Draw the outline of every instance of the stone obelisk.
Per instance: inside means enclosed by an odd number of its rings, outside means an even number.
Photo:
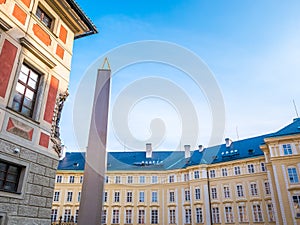
[[[92,112],[90,128],[89,132],[88,145],[86,153],[84,174],[78,220],[78,225],[101,225],[102,202],[102,198],[104,186],[104,182],[106,167],[106,149],[107,133],[108,117],[109,103],[110,85],[111,69],[99,69],[97,75]]]

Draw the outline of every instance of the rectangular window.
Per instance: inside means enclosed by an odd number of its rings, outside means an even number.
[[[264,183],[265,193],[266,195],[270,195],[271,193],[270,185],[268,181],[265,181]]]
[[[152,202],[158,202],[158,195],[157,191],[153,191],[152,194]]]
[[[194,171],[194,179],[199,179],[200,177],[200,172],[197,170],[198,171]]]
[[[38,6],[36,13],[36,16],[40,19],[42,23],[48,27],[50,30],[51,28],[52,22],[52,18],[42,9]]]
[[[69,183],[74,183],[75,179],[75,177],[73,176],[69,176]]]
[[[169,202],[175,202],[175,192],[174,191],[170,191],[169,194]]]
[[[62,183],[62,176],[61,175],[57,175],[56,178],[56,183]]]
[[[265,163],[263,162],[261,162],[260,166],[261,164],[261,171],[264,172],[266,171]]]
[[[145,176],[140,176],[139,179],[139,183],[144,184],[145,182]]]
[[[125,214],[125,224],[132,224],[133,223],[132,218],[132,210],[130,209],[126,209]]]
[[[230,206],[226,206],[225,209],[225,222],[228,223],[234,223],[234,219],[232,207]]]
[[[212,223],[220,223],[220,220],[219,207],[213,207],[212,210]]]
[[[70,222],[71,220],[71,210],[69,209],[65,209],[64,212],[64,222]]]
[[[144,191],[140,191],[139,194],[139,202],[145,202],[145,192]]]
[[[127,182],[128,184],[132,184],[133,182],[133,176],[128,176],[127,178]]]
[[[195,209],[196,213],[196,223],[203,223],[203,212],[202,208],[198,207]]]
[[[59,191],[55,191],[54,193],[53,200],[54,202],[58,202],[59,201],[60,193]]]
[[[263,222],[262,212],[261,210],[261,206],[259,204],[255,204],[254,206],[253,204],[253,221],[256,222]]]
[[[121,177],[119,176],[115,176],[115,182],[116,184],[120,184],[121,182]]]
[[[255,172],[254,167],[254,165],[253,164],[249,164],[248,167],[248,173],[254,173]]]
[[[283,144],[282,147],[283,147],[284,155],[292,155],[293,154],[292,149],[290,144]]]
[[[133,196],[131,191],[129,191],[128,190],[127,195],[126,201],[128,202],[132,202],[132,196]]]
[[[76,209],[75,214],[74,222],[77,223],[78,221],[79,209]]]
[[[58,210],[56,209],[52,209],[51,214],[51,222],[56,222],[57,220],[57,216]]]
[[[244,197],[244,193],[243,186],[239,184],[239,185],[236,186],[237,194],[238,197]]]
[[[214,186],[212,189],[211,187],[211,195],[212,199],[217,199],[217,190]]]
[[[152,176],[151,181],[153,184],[159,183],[158,182],[158,177],[156,176]]]
[[[109,182],[109,177],[107,176],[105,176],[105,183],[108,184]]]
[[[121,192],[117,191],[115,192],[114,193],[114,202],[119,202],[120,200],[120,193]]]
[[[257,184],[255,183],[251,183],[250,186],[250,192],[252,196],[257,196],[258,195]]]
[[[78,202],[80,202],[81,196],[81,192],[78,192],[77,201]]]
[[[106,202],[107,202],[108,198],[108,194],[106,190],[104,193],[104,196],[103,201]]]
[[[242,205],[238,206],[238,212],[239,222],[248,222],[247,213],[246,206]]]
[[[145,224],[145,210],[141,209],[139,210],[138,211],[138,224]]]
[[[185,173],[184,175],[184,179],[182,179],[186,182],[189,181],[189,173]]]
[[[151,224],[158,224],[158,210],[156,209],[152,209],[151,212]]]
[[[300,218],[300,195],[294,195],[293,198],[294,207],[296,216],[296,218]]]
[[[83,183],[83,176],[80,176],[80,183]]]
[[[170,175],[169,178],[169,183],[173,183],[175,179],[174,180],[174,175]]]
[[[112,220],[112,224],[118,224],[119,222],[119,210],[117,209],[113,209]]]
[[[105,209],[102,210],[102,214],[101,223],[103,224],[107,224],[107,210]]]
[[[185,209],[185,222],[186,224],[190,224],[191,222],[191,209]]]
[[[170,209],[169,212],[169,223],[171,224],[175,224],[176,222],[176,216],[175,209]]]
[[[222,168],[222,176],[224,177],[228,175],[227,170],[227,168]]]
[[[72,202],[72,199],[73,193],[74,192],[70,191],[68,192],[67,193],[67,202]]]
[[[185,201],[190,201],[190,190],[186,189],[184,190],[185,196]]]
[[[240,167],[239,166],[235,166],[234,169],[234,174],[236,175],[240,175],[241,173]]]
[[[24,64],[21,66],[21,70],[18,79],[16,87],[16,91],[13,98],[12,109],[28,117],[32,117],[37,96],[38,87],[39,85],[40,75],[28,66]]]
[[[210,170],[210,178],[215,178],[215,170]]]
[[[272,203],[268,203],[267,206],[268,214],[268,218],[269,222],[275,222],[275,216],[273,207]]]
[[[230,191],[229,186],[224,186],[223,188],[224,194],[224,198],[230,198]]]
[[[195,198],[196,200],[200,200],[201,195],[200,194],[200,188],[195,188]]]
[[[299,180],[296,168],[288,168],[288,174],[290,183],[298,183],[299,181]]]

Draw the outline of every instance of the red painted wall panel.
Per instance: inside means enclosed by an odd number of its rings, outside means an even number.
[[[17,52],[17,47],[15,46],[7,40],[4,41],[4,42],[0,56],[0,97],[6,98],[5,97],[5,93],[6,95],[7,88],[11,75],[12,70]]]
[[[47,100],[46,107],[45,107],[44,120],[51,124],[52,122],[54,108],[55,106],[57,93],[59,84],[59,80],[53,76],[52,75],[51,80],[48,95]]]

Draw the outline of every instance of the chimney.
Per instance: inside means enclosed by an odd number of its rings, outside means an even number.
[[[146,143],[146,158],[152,158],[152,144],[150,143]]]
[[[184,145],[185,153],[185,158],[189,158],[190,156],[190,145]]]
[[[202,145],[200,145],[198,146],[199,150],[198,148],[199,152],[203,152],[204,148],[204,146]]]
[[[230,138],[226,138],[225,141],[226,147],[230,147],[232,143],[232,140]]]

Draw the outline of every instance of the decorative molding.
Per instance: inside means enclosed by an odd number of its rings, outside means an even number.
[[[11,118],[9,118],[6,130],[11,133],[27,140],[32,141],[32,139],[34,128],[31,127],[15,119]]]
[[[33,45],[27,38],[23,37],[19,39],[22,46],[26,48],[27,49],[38,58],[44,63],[51,69],[53,69],[56,65],[53,61],[46,56]]]
[[[4,20],[2,20],[4,19],[0,17],[0,28],[5,31],[7,31],[11,29],[13,27],[11,26]]]

